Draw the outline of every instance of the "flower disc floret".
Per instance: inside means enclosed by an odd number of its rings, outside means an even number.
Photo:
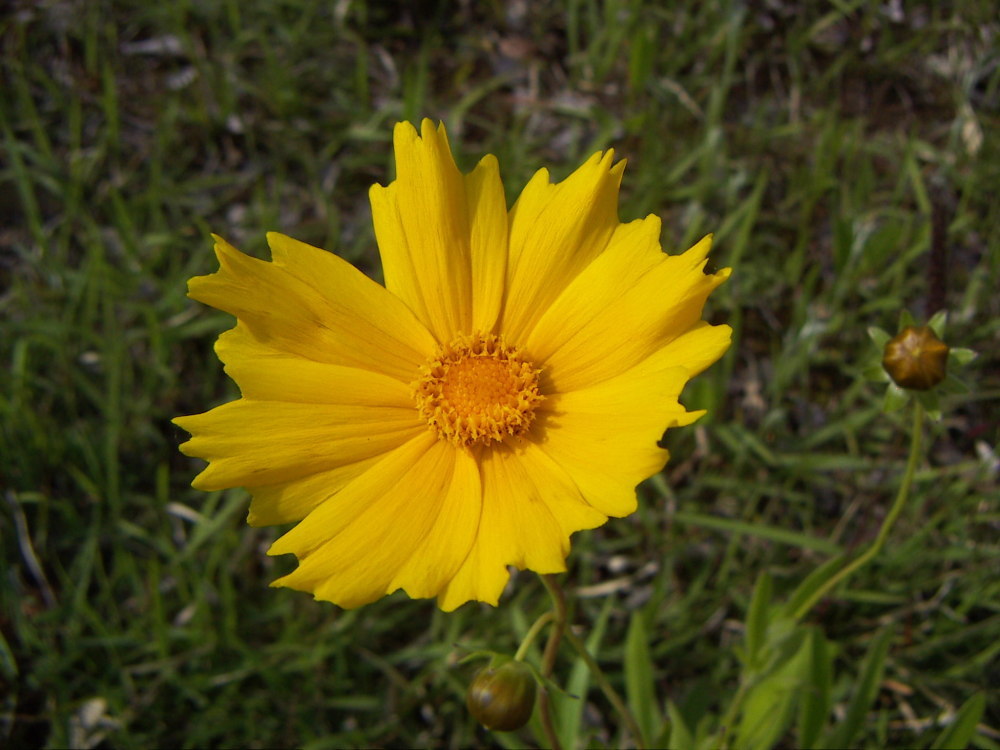
[[[513,437],[522,437],[533,423],[536,408],[544,399],[538,388],[539,370],[523,357],[517,348],[506,344],[500,335],[475,333],[471,336],[460,336],[442,347],[428,363],[420,368],[420,378],[413,384],[415,401],[420,415],[438,436],[460,446],[486,445]]]

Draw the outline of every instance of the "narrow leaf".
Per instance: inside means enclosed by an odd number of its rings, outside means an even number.
[[[903,407],[909,399],[908,393],[893,382],[890,382],[886,390],[883,406],[883,412],[888,413],[896,411]]]
[[[769,574],[765,569],[759,576],[754,590],[747,617],[745,630],[746,636],[746,654],[747,666],[753,669],[759,664],[761,656],[761,649],[764,644],[769,617],[772,594],[772,580]]]
[[[883,675],[885,662],[893,634],[891,629],[886,628],[875,637],[870,645],[862,666],[862,670],[847,709],[844,720],[837,726],[828,740],[823,743],[826,747],[852,747],[857,744],[853,741],[862,730],[868,710],[876,698]]]
[[[958,366],[964,366],[973,360],[978,356],[975,351],[967,348],[952,348],[949,353],[949,357],[954,360]]]
[[[788,618],[801,619],[809,610],[799,612],[825,584],[841,569],[844,559],[844,555],[837,555],[821,565],[810,573],[799,585],[792,594],[784,606],[782,614]]]
[[[797,642],[799,647],[794,650],[788,649],[765,678],[758,681],[748,692],[745,699],[736,737],[735,748],[772,748],[785,733],[792,720],[795,703],[801,692],[805,662],[808,657],[808,641],[803,638],[785,638],[788,647]]]
[[[931,750],[962,750],[969,746],[984,712],[986,701],[984,693],[980,692],[975,694],[963,704],[956,714],[951,724],[939,735],[931,746]]]
[[[590,671],[585,661],[577,655],[566,684],[566,690],[570,695],[550,695],[557,733],[564,748],[573,748],[589,745],[585,740],[581,742],[580,733],[583,714],[590,684]],[[614,603],[614,598],[608,597],[586,641],[586,648],[595,660],[599,658],[599,649]],[[543,735],[540,741],[545,742]],[[569,649],[567,645],[563,647]]]
[[[813,627],[809,627],[806,648],[807,654],[804,685],[799,706],[798,725],[798,746],[802,748],[814,748],[831,709],[832,652],[820,629]]]
[[[840,552],[840,547],[827,539],[813,536],[787,529],[762,525],[686,511],[676,511],[673,516],[674,520],[686,524],[727,532],[745,534],[749,536],[766,539],[791,546],[807,549],[826,554],[836,554]],[[778,463],[777,458],[771,463]]]
[[[680,711],[672,701],[668,701],[667,706],[667,710],[670,722],[670,734],[666,746],[673,750],[693,750],[695,743],[691,730],[688,728]]]
[[[870,326],[867,331],[869,336],[875,345],[880,350],[882,350],[891,338],[890,334],[881,328],[874,326]]]
[[[662,721],[657,706],[652,662],[644,620],[640,611],[636,610],[632,615],[625,643],[625,662],[624,666],[627,698],[629,706],[645,738],[655,737],[659,734]]]
[[[947,322],[947,312],[944,310],[940,310],[934,314],[927,324],[934,332],[938,337],[943,338],[945,335],[945,330]]]

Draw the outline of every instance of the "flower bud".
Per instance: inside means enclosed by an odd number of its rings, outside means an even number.
[[[489,730],[512,731],[523,727],[531,717],[536,697],[536,681],[529,667],[520,661],[507,661],[498,666],[488,666],[478,671],[469,687],[466,698],[467,708],[474,718]]]
[[[914,390],[928,390],[941,382],[945,378],[949,347],[939,339],[929,326],[914,327],[909,325],[886,344],[882,362],[885,369],[896,384],[903,388]]]

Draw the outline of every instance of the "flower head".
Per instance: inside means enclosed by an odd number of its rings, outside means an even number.
[[[705,275],[708,236],[682,255],[665,255],[659,246],[660,222],[654,215],[622,225],[616,215],[623,162],[614,163],[612,151],[595,154],[563,182],[552,184],[545,169],[535,173],[509,212],[495,157],[486,155],[469,175],[457,169],[443,128],[424,120],[420,134],[407,122],[395,126],[396,181],[371,189],[373,218],[386,281],[382,288],[339,257],[280,234],[268,234],[272,263],[250,258],[216,236],[219,272],[190,280],[189,296],[237,316],[237,326],[221,336],[215,348],[243,397],[202,414],[174,420],[193,436],[180,449],[210,463],[192,484],[205,491],[243,485],[253,494],[248,519],[253,526],[299,522],[272,545],[268,554],[296,554],[298,568],[275,582],[351,608],[402,588],[412,597],[435,597],[446,611],[472,599],[496,604],[513,566],[543,573],[563,572],[571,534],[636,510],[636,485],[663,468],[669,454],[657,444],[666,428],[690,424],[702,414],[686,411],[677,399],[686,381],[719,358],[729,345],[730,329],[700,320],[708,294],[730,275],[728,269]]]
[[[903,388],[924,391],[936,386],[945,379],[949,348],[935,333],[931,326],[907,326],[884,345],[883,366],[895,383]]]
[[[530,668],[522,661],[506,660],[498,665],[491,665],[478,670],[467,691],[466,706],[472,716],[488,729],[498,731],[514,731],[524,726],[530,719],[534,708],[537,690],[535,677]]]
[[[972,349],[951,347],[944,341],[947,316],[946,311],[939,311],[924,325],[917,325],[909,311],[903,310],[900,316],[899,332],[894,336],[876,326],[870,327],[868,332],[881,356],[880,361],[867,367],[864,372],[870,379],[888,382],[883,403],[883,411],[890,412],[900,409],[914,398],[920,403],[927,416],[936,422],[942,418],[942,397],[969,392],[968,386],[953,374],[974,360],[977,355]]]

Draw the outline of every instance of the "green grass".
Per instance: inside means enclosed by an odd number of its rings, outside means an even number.
[[[930,429],[914,493],[883,554],[809,616],[837,651],[833,701],[846,712],[864,655],[879,632],[890,629],[883,679],[862,718],[857,744],[929,747],[941,730],[935,720],[982,690],[991,691],[973,746],[1000,747],[996,665],[1000,627],[997,483],[1000,283],[1000,30],[992,3],[767,3],[618,1],[509,4],[217,2],[20,3],[0,20],[0,407],[0,528],[5,575],[0,590],[0,743],[9,746],[462,747],[540,741],[489,735],[466,715],[462,695],[473,666],[456,664],[465,649],[513,650],[546,601],[538,581],[522,573],[497,610],[471,604],[449,615],[399,595],[351,613],[266,584],[290,565],[263,555],[276,530],[246,528],[244,492],[198,493],[188,486],[199,467],[175,450],[185,435],[168,421],[234,397],[210,346],[232,320],[185,299],[186,278],[213,269],[209,230],[263,256],[263,232],[276,229],[337,252],[379,279],[366,188],[390,179],[392,123],[427,116],[447,122],[460,167],[495,152],[511,198],[540,165],[561,178],[592,151],[611,146],[628,161],[620,216],[662,215],[665,249],[676,252],[714,230],[713,263],[736,271],[710,303],[709,316],[734,326],[735,342],[727,357],[687,389],[685,403],[712,413],[695,427],[669,433],[673,462],[643,489],[639,513],[576,537],[566,586],[572,591],[617,581],[606,594],[578,597],[573,620],[599,636],[598,658],[622,692],[633,612],[643,619],[656,693],[690,723],[723,710],[737,685],[737,646],[759,572],[769,570],[781,597],[837,550],[853,551],[871,541],[895,491],[906,453],[905,416],[881,414],[881,390],[860,374],[873,357],[867,327],[894,328],[901,308],[925,318],[936,299],[950,311],[949,341],[981,351],[965,374],[972,391],[948,402],[944,421]],[[592,684],[576,736],[582,745],[615,745],[618,724]],[[567,652],[556,673],[568,682],[572,664]]]

